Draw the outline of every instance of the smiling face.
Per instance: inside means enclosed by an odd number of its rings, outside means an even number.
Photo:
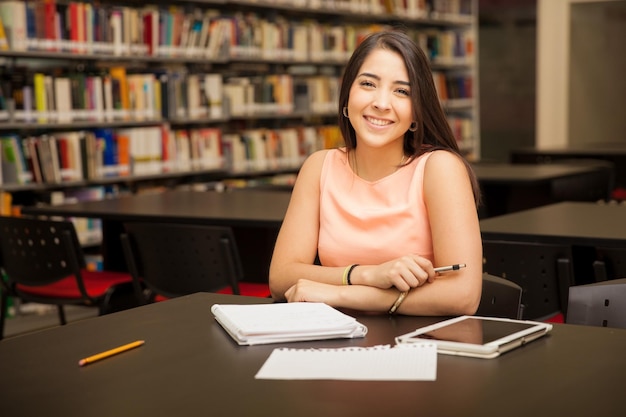
[[[412,123],[412,107],[410,93],[409,77],[402,57],[398,54],[386,49],[377,48],[372,51],[363,62],[350,89],[348,104],[348,116],[355,131],[359,145],[375,147],[384,147],[396,142],[403,142],[404,135]]]

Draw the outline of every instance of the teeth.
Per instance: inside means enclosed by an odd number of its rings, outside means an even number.
[[[368,121],[373,124],[379,126],[383,126],[391,124],[391,122],[389,121],[377,119],[369,118],[367,118]]]

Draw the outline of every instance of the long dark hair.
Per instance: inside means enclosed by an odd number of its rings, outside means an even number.
[[[480,201],[480,190],[475,174],[467,161],[461,154],[457,143],[440,103],[432,76],[432,71],[428,59],[423,51],[410,37],[400,30],[390,30],[372,33],[368,36],[357,46],[344,70],[339,96],[338,119],[338,124],[348,151],[356,148],[357,144],[356,133],[349,119],[343,116],[343,110],[348,104],[350,90],[364,61],[371,52],[377,49],[385,49],[396,53],[403,58],[409,78],[413,116],[413,120],[417,122],[417,130],[413,132],[409,130],[405,133],[403,145],[404,153],[408,158],[408,162],[425,152],[440,149],[448,150],[458,155],[466,165],[471,182],[477,206]]]

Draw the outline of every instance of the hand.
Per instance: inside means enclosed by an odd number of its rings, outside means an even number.
[[[437,275],[433,268],[432,262],[426,258],[416,255],[407,255],[376,266],[367,274],[368,278],[365,284],[377,287],[383,289],[394,287],[401,291],[407,291],[427,283],[432,283],[435,279]]]
[[[337,296],[339,286],[326,284],[304,279],[299,279],[296,283],[285,292],[285,297],[288,302],[322,302],[333,306],[333,301]]]

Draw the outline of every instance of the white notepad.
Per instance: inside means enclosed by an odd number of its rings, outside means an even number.
[[[311,380],[315,379],[377,381],[436,381],[437,357],[436,345],[431,343],[421,343],[406,347],[395,347],[391,348],[387,345],[364,348],[314,349],[300,349],[278,348],[274,350],[256,375],[255,379]]]
[[[215,304],[210,308],[216,319],[239,345],[249,345],[340,338],[347,338],[364,337],[368,328],[355,319],[323,303],[301,303],[283,303],[240,305],[234,304]]]

